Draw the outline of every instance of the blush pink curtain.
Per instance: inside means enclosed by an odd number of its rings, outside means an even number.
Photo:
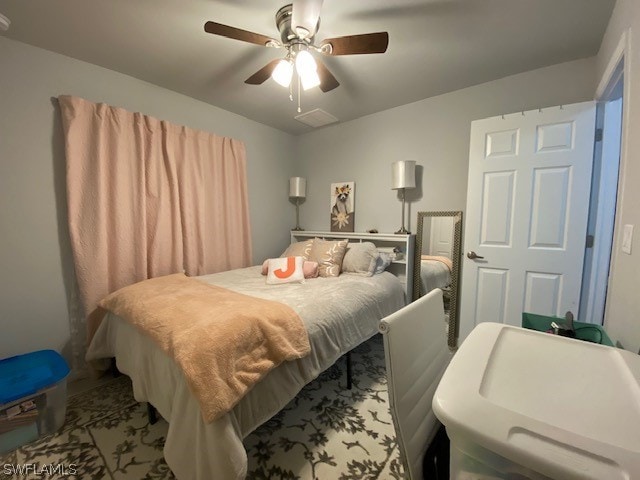
[[[106,295],[120,288],[145,279],[183,271],[190,275],[199,275],[248,266],[251,262],[251,249],[245,148],[242,142],[166,122],[144,115],[70,96],[60,96],[59,100],[65,136],[69,227],[76,273],[81,299],[87,318],[87,334],[90,342],[103,314],[96,304]]]

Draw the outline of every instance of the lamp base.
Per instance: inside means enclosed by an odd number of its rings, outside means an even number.
[[[407,235],[411,233],[411,232],[406,229],[407,228],[402,227],[401,229],[393,233],[396,234],[403,235]]]
[[[304,231],[304,229],[300,227],[294,227],[296,228],[292,228],[291,231]]]

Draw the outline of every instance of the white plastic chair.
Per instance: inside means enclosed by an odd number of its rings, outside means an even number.
[[[379,330],[383,335],[390,406],[401,457],[409,480],[423,480],[423,456],[441,425],[432,411],[432,399],[437,386],[452,355],[447,345],[446,326],[441,289],[435,289],[419,299],[380,321]]]

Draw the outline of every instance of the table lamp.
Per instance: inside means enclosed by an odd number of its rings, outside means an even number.
[[[305,230],[300,227],[299,222],[299,207],[300,199],[306,198],[306,179],[301,177],[291,177],[289,183],[289,198],[295,198],[296,202],[296,227],[291,230],[297,231]]]
[[[415,171],[416,161],[397,161],[392,164],[392,190],[400,190],[402,195],[402,225],[400,230],[395,232],[395,234],[411,234],[405,227],[405,190],[414,188],[416,187],[415,178]]]

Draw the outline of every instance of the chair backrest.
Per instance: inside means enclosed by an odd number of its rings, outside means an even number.
[[[390,406],[400,452],[409,479],[422,480],[423,471],[422,462],[428,446],[433,439],[440,425],[432,410],[433,395],[452,355],[447,345],[446,326],[441,289],[435,289],[419,299],[380,321],[379,330],[383,333]]]

